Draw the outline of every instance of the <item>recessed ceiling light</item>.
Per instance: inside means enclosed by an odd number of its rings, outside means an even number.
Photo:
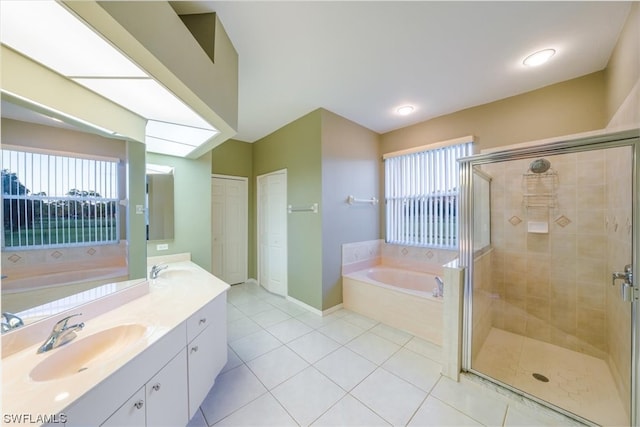
[[[555,49],[545,49],[536,52],[530,55],[523,60],[523,64],[526,66],[538,66],[546,62],[556,53]]]
[[[396,110],[396,113],[400,115],[408,115],[412,113],[415,109],[413,106],[409,105],[405,105],[405,106],[398,107]]]

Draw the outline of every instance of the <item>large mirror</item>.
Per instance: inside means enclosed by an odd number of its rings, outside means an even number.
[[[137,282],[130,280],[127,202],[130,184],[127,174],[129,143],[123,140],[108,138],[42,114],[37,109],[3,94],[1,107],[3,208],[1,305],[3,313],[17,314],[26,324],[110,293]],[[8,316],[3,316],[2,323],[8,323]]]
[[[154,241],[173,240],[174,236],[174,168],[162,165],[147,164],[146,170],[147,190],[147,207],[146,211],[147,217],[147,240]]]

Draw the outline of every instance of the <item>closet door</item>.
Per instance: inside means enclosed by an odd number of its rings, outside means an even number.
[[[214,176],[212,182],[212,273],[229,284],[241,283],[247,280],[247,251],[248,243],[247,239],[248,219],[248,179],[240,177]]]
[[[283,296],[287,296],[287,206],[287,177],[286,170],[263,175],[258,177],[258,276],[259,283],[269,291]]]

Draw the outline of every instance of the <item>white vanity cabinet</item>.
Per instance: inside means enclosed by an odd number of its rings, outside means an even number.
[[[110,425],[127,425],[125,419],[129,416],[133,417],[131,422],[138,426],[145,426],[146,414],[141,424],[133,420],[138,415],[138,411],[131,410],[133,405],[142,399],[141,411],[144,415],[147,411],[147,407],[145,386],[157,375],[174,370],[184,377],[186,373],[186,361],[182,357],[182,368],[172,364],[184,351],[186,335],[186,326],[184,322],[177,327],[170,331],[148,348],[94,387],[70,406],[61,412],[66,415],[66,427],[85,426],[99,426],[106,422]],[[181,391],[184,396],[187,392],[186,383]],[[130,401],[131,405],[126,406]],[[118,417],[123,417],[121,421]]]
[[[226,304],[226,292],[217,297],[196,313],[187,321],[187,336],[189,340],[186,350],[188,369],[189,406],[189,420],[193,417],[214,383],[217,376],[227,362],[227,349]]]
[[[187,380],[186,374],[187,360],[184,352],[180,352],[176,357],[145,385],[146,397],[146,426],[179,426],[186,425],[190,419],[188,415]]]
[[[146,422],[145,393],[145,389],[143,386],[113,414],[100,426],[103,427],[131,427],[144,426]]]
[[[226,292],[223,292],[208,303],[155,343],[83,396],[75,403],[63,411],[67,418],[66,427],[85,426],[150,426],[185,426],[194,415],[214,383],[215,379],[227,362]]]
[[[105,427],[146,426],[182,426],[188,423],[187,406],[186,354],[180,351],[168,364],[140,389],[121,407],[101,425]]]

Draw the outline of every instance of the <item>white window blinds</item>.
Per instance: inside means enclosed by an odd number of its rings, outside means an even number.
[[[418,152],[385,158],[386,242],[394,244],[448,248],[453,249],[458,247],[458,208],[459,176],[457,159],[471,154],[472,141]]]
[[[51,153],[1,149],[2,175],[3,227],[2,244],[3,248],[21,249],[118,243],[119,236],[118,159],[81,158]]]

